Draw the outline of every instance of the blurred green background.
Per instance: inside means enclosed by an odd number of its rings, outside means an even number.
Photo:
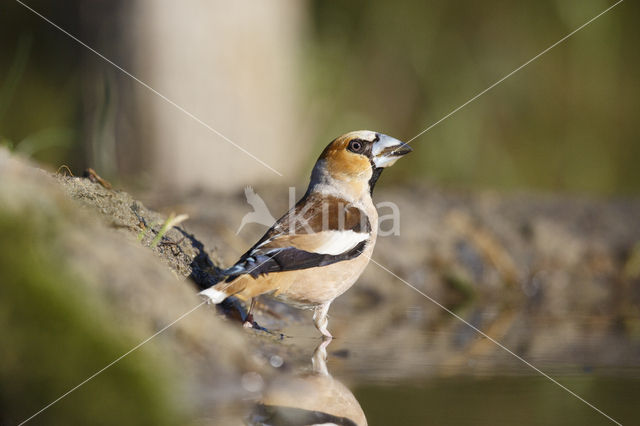
[[[526,3],[495,0],[484,2],[465,1],[325,2],[317,0],[305,3],[299,55],[300,104],[306,119],[313,122],[314,133],[306,137],[314,142],[304,175],[323,144],[349,129],[372,128],[407,140],[594,16],[614,2],[599,0],[547,0]],[[444,185],[506,189],[528,189],[599,194],[635,194],[640,190],[640,143],[636,117],[640,110],[638,70],[638,3],[625,2],[415,141],[416,151],[403,167],[390,172],[386,182],[422,178]],[[122,147],[132,146],[144,124],[133,119],[117,150],[104,149],[113,137],[107,130],[109,113],[128,107],[122,99],[135,83],[15,2],[0,4],[0,137],[3,142],[55,167],[66,162],[76,171],[88,166],[99,167],[107,177],[128,177],[135,180],[145,166],[122,167],[122,158],[144,158],[144,154],[122,153]],[[127,30],[114,33],[113,26],[127,27],[125,3],[65,1],[52,8],[45,1],[33,0],[29,4],[127,69],[132,59],[126,48]]]
[[[407,159],[413,167],[405,175],[423,175],[446,184],[604,193],[637,192],[640,187],[640,142],[634,120],[640,108],[637,65],[640,61],[638,48],[638,4],[627,1],[416,140],[416,155]],[[614,2],[551,0],[524,3],[495,0],[486,2],[460,1],[451,2],[402,0],[395,2],[349,2],[338,9],[328,2],[314,1],[314,47],[310,54],[313,96],[325,99],[332,117],[328,117],[326,139],[338,129],[374,121],[389,133],[409,139],[601,11]]]

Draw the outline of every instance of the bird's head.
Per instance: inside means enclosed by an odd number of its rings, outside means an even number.
[[[392,165],[401,157],[412,151],[411,147],[405,143],[386,135],[370,131],[362,130],[348,133],[337,138],[330,143],[321,154],[313,170],[311,186],[315,183],[322,183],[335,186],[344,186],[349,192],[356,194],[363,191],[372,192],[375,184],[383,169]]]

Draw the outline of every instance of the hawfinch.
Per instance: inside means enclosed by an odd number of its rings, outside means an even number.
[[[246,423],[251,426],[264,425],[343,425],[366,426],[367,422],[366,416],[354,394],[343,384],[331,375],[326,364],[328,340],[324,340],[316,349],[313,355],[311,368],[296,374],[281,374],[269,383],[262,393],[260,400],[255,406]]]
[[[373,189],[383,169],[392,165],[402,156],[412,151],[408,145],[386,135],[370,131],[355,131],[338,137],[325,148],[314,166],[307,191],[294,207],[277,221],[254,246],[249,249],[233,266],[223,271],[215,285],[200,293],[216,305],[233,294],[243,300],[252,300],[250,314],[255,296],[269,293],[277,299],[295,307],[314,310],[313,320],[316,327],[324,336],[331,338],[327,325],[329,304],[354,284],[369,262],[376,240],[378,228],[378,215],[371,197]]]

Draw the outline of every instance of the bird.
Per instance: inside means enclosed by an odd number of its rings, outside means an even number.
[[[328,313],[331,303],[355,283],[369,262],[376,242],[378,227],[378,214],[372,199],[373,190],[383,170],[393,165],[398,159],[412,151],[409,145],[385,134],[366,130],[347,133],[331,141],[321,153],[312,170],[308,187],[302,198],[266,231],[264,235],[232,266],[219,272],[214,285],[200,292],[206,302],[219,304],[232,295],[250,303],[247,317],[251,319],[256,297],[265,294],[296,308],[313,310],[313,323],[325,339],[333,338],[328,329]]]
[[[263,425],[342,425],[367,426],[366,416],[354,394],[342,383],[331,375],[327,366],[327,348],[331,340],[323,340],[316,348],[313,354],[310,367],[293,374],[284,374],[273,380],[265,387],[259,400],[254,406],[247,419],[247,424],[252,426]]]
[[[255,223],[262,224],[266,226],[271,226],[275,221],[275,219],[270,212],[266,204],[260,196],[256,194],[252,187],[248,186],[244,191],[247,202],[252,206],[254,211],[246,214],[242,217],[241,223],[236,233],[237,236],[247,223]]]

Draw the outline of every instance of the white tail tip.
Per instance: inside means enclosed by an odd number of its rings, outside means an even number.
[[[220,303],[228,297],[224,292],[217,290],[212,287],[211,287],[200,292],[200,295],[207,297],[211,303],[215,304],[219,304]]]

